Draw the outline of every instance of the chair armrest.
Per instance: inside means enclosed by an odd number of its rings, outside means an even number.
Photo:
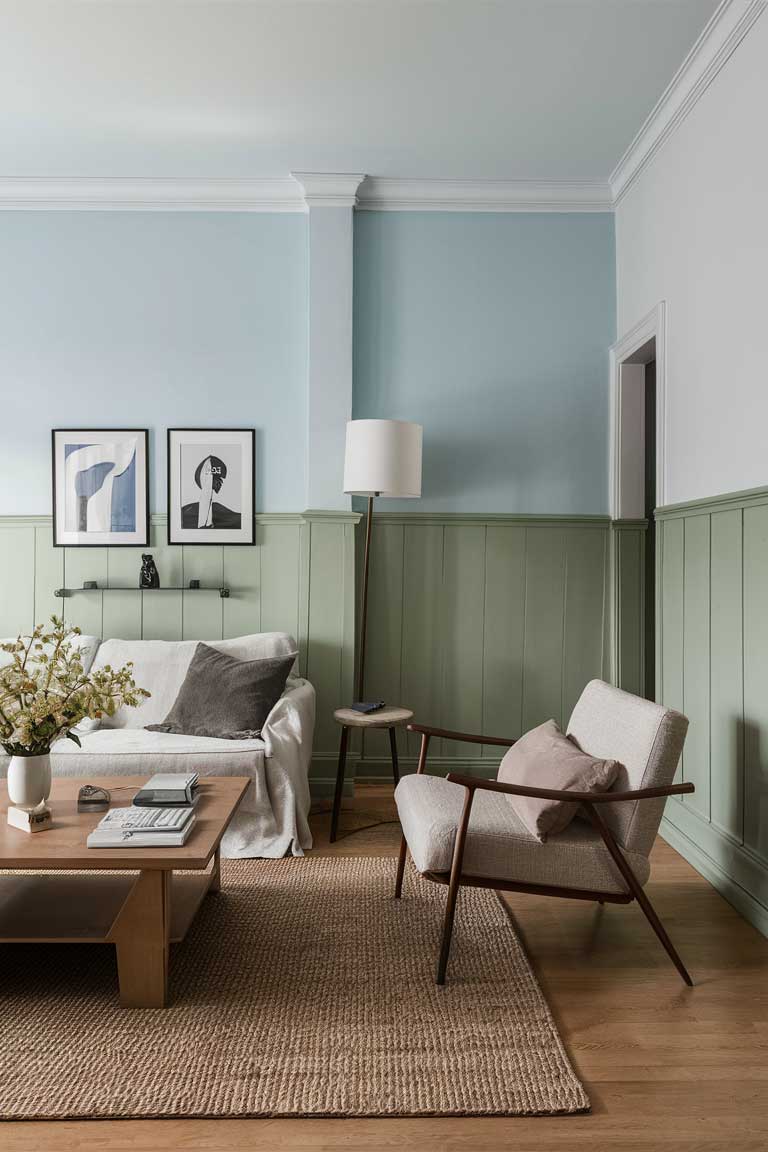
[[[511,784],[495,780],[488,780],[449,772],[446,778],[450,782],[458,784],[472,790],[478,789],[516,795],[591,804],[623,802],[693,793],[696,789],[691,782],[620,792],[604,792],[598,793],[540,788]]]
[[[407,725],[407,730],[429,736],[464,742],[508,747],[515,743],[515,739],[463,733],[425,725],[413,723]]]

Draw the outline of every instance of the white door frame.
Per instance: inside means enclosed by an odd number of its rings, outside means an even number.
[[[622,519],[622,484],[621,401],[622,397],[621,378],[622,367],[650,339],[655,338],[656,380],[656,506],[663,506],[666,501],[666,381],[667,375],[666,302],[662,301],[610,348],[610,463],[609,490],[611,519]]]

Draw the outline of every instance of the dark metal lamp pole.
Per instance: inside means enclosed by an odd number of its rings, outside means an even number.
[[[359,656],[356,697],[357,702],[363,702],[367,620],[369,572],[370,553],[373,517],[374,495],[380,495],[376,493],[368,496],[364,557],[364,562],[361,597]]]

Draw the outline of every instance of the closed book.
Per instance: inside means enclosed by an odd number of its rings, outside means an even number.
[[[189,836],[196,821],[193,814],[189,821],[178,831],[127,830],[121,831],[102,830],[96,829],[87,837],[87,847],[92,848],[144,848],[183,847]]]
[[[134,798],[134,803],[143,806],[159,805],[164,806],[190,804],[197,790],[198,784],[198,773],[183,774],[161,773],[150,778]]]
[[[195,786],[190,800],[174,798],[168,799],[158,799],[156,793],[148,791],[146,788],[142,789],[133,797],[132,804],[138,807],[147,807],[152,808],[161,807],[184,808],[194,808],[197,804],[199,800],[199,792]]]
[[[165,807],[151,809],[130,806],[111,809],[89,835],[87,841],[88,848],[141,847],[178,847],[183,845],[189,836],[196,819],[195,813],[189,808],[182,809]]]

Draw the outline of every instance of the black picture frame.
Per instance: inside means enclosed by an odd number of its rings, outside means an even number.
[[[147,548],[150,543],[150,507],[149,484],[150,479],[149,458],[149,430],[145,428],[99,428],[74,426],[65,428],[52,428],[51,433],[52,526],[53,547],[66,548]],[[100,436],[133,434],[143,441],[143,466],[140,470],[137,461],[137,479],[141,475],[144,487],[144,499],[137,502],[137,511],[140,506],[143,517],[143,531],[134,533],[137,538],[128,541],[111,538],[90,542],[62,538],[58,509],[60,486],[57,482],[57,437],[75,433],[89,435],[97,434]],[[110,532],[100,534],[106,537],[116,537],[123,534]]]
[[[256,542],[255,527],[255,494],[256,428],[238,428],[226,427],[208,428],[199,427],[168,428],[166,432],[166,456],[167,540],[169,545],[245,547],[254,546]],[[250,478],[244,481],[241,488],[241,497],[245,497],[241,516],[246,522],[238,529],[216,528],[196,529],[190,528],[182,529],[176,523],[175,511],[176,499],[172,478],[172,469],[175,451],[173,438],[178,435],[201,435],[215,443],[216,437],[242,436],[249,451],[247,455],[250,469]],[[231,538],[236,531],[239,538]]]

